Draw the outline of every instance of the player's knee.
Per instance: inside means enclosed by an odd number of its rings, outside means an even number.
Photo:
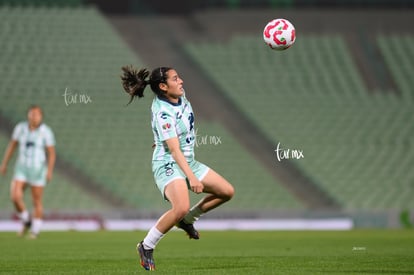
[[[235,191],[233,186],[229,184],[228,185],[228,186],[220,191],[220,193],[216,195],[224,201],[227,201],[231,199],[234,195]]]
[[[177,222],[183,219],[185,215],[189,212],[190,208],[190,206],[188,205],[180,205],[180,206],[173,208],[173,209]]]
[[[189,209],[183,209],[183,210],[176,213],[176,222],[178,222],[184,218],[189,211]]]
[[[39,210],[43,209],[43,206],[41,201],[40,200],[36,200],[33,202],[33,206],[35,209],[39,209]]]
[[[229,184],[229,185],[226,189],[224,193],[224,198],[226,201],[231,199],[234,196],[235,190],[233,186]]]
[[[21,196],[23,195],[16,192],[15,193],[11,193],[10,198],[10,200],[14,203],[20,202],[21,201],[23,196]]]

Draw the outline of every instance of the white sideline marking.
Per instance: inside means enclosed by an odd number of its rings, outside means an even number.
[[[244,231],[267,230],[349,230],[353,228],[353,221],[349,218],[334,218],[330,219],[209,219],[197,221],[196,228],[200,230],[237,230]],[[110,231],[122,231],[149,230],[155,224],[156,220],[148,219],[140,220],[105,220],[101,223],[95,220],[47,220],[43,222],[42,231],[66,231],[70,230],[79,231],[95,231],[104,229]],[[20,229],[21,225],[19,221],[5,220],[0,220],[0,232],[17,231]]]

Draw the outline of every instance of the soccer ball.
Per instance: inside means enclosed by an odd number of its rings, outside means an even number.
[[[269,45],[271,49],[276,50],[284,50],[290,47],[294,44],[296,37],[295,33],[295,29],[292,23],[285,19],[275,19],[268,22],[263,31],[263,35],[264,41],[267,45]]]

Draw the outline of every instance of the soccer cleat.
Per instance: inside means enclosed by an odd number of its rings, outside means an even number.
[[[28,239],[33,240],[37,239],[38,235],[38,234],[31,232],[28,237]]]
[[[25,222],[23,222],[23,226],[21,230],[18,232],[18,236],[22,237],[28,233],[31,228],[32,223],[30,219],[29,221]]]
[[[177,227],[182,229],[186,232],[190,239],[196,239],[196,240],[200,238],[199,235],[198,231],[194,228],[193,224],[188,224],[183,221],[185,220],[181,220],[178,224],[176,224]]]
[[[143,241],[141,241],[137,246],[137,251],[140,257],[140,263],[142,267],[146,270],[151,271],[155,270],[155,265],[153,257],[153,249],[145,249],[143,245]]]

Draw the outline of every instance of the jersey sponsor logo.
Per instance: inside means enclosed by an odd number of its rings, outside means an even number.
[[[165,123],[167,124],[162,125],[162,128],[165,130],[167,130],[171,128],[171,124],[169,123]]]
[[[36,145],[35,144],[33,141],[29,141],[27,142],[26,143],[26,148],[28,148]]]
[[[165,120],[165,118],[166,120],[168,116],[167,113],[162,112],[161,114],[160,112],[160,117]]]
[[[188,118],[190,125],[190,132],[194,127],[194,114],[191,112]]]
[[[195,139],[195,137],[193,136],[188,136],[186,139],[186,143],[188,144],[192,143]]]

